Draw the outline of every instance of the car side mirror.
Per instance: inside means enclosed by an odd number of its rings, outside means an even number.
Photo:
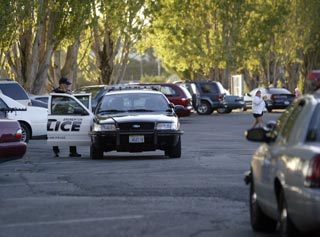
[[[180,117],[181,116],[185,109],[184,110],[184,106],[180,105],[175,105],[174,108],[175,113]]]
[[[270,130],[266,128],[253,128],[251,129],[250,129],[245,132],[245,136],[247,140],[255,142],[264,142],[269,143],[273,141],[273,140],[270,136]]]

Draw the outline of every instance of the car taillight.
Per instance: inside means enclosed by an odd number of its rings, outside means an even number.
[[[224,96],[225,95],[218,95],[214,97],[216,98],[214,99],[217,99],[221,101],[223,100]]]
[[[309,187],[320,187],[320,153],[318,156],[317,154],[314,158],[310,160],[308,169],[306,177],[305,185]]]
[[[15,137],[17,140],[21,140],[22,138],[22,130],[21,129],[17,130],[17,131],[15,135]]]

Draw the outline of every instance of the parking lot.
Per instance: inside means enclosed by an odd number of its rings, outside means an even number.
[[[161,151],[144,153],[105,153],[103,160],[90,160],[88,147],[79,147],[78,151],[82,154],[82,158],[68,158],[68,147],[61,148],[61,157],[55,159],[51,149],[44,140],[31,140],[25,157],[21,160],[4,163],[0,165],[0,236],[223,236],[276,236],[276,234],[267,235],[255,234],[250,228],[248,205],[248,188],[243,181],[243,173],[248,170],[251,156],[258,144],[249,142],[244,137],[244,131],[252,126],[253,118],[249,110],[248,112],[233,112],[229,114],[214,114],[205,116],[194,115],[180,119],[184,133],[182,140],[182,157],[178,159],[168,159]],[[265,121],[274,120],[279,116],[280,111],[264,115]]]

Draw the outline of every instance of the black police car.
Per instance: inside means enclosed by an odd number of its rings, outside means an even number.
[[[48,142],[53,145],[90,145],[90,157],[93,159],[99,159],[103,158],[103,153],[108,151],[131,152],[141,152],[148,151],[163,150],[166,156],[173,158],[181,158],[181,137],[182,133],[176,112],[184,108],[181,106],[175,106],[169,102],[165,95],[160,92],[151,90],[129,89],[131,90],[121,89],[123,90],[110,91],[104,95],[93,114],[90,107],[85,106],[74,96],[66,94],[51,94],[49,101],[50,105],[48,119]]]

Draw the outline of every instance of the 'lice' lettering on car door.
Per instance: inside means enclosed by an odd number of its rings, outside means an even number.
[[[55,119],[48,119],[47,127],[47,131],[61,131],[66,132],[70,131],[75,132],[79,132],[81,127],[82,119],[75,119],[69,118],[71,119],[64,119],[63,121],[59,121]]]

